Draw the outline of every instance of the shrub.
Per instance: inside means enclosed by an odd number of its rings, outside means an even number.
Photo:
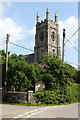
[[[45,91],[43,91],[35,93],[35,97],[37,97],[38,101],[39,101],[46,104],[58,104],[60,100],[61,96],[61,95],[56,92],[58,91],[52,91],[48,90],[50,91],[47,90]]]
[[[37,100],[45,104],[57,104],[66,103],[64,104],[68,103],[66,104],[70,103],[79,102],[80,100],[80,85],[76,84],[70,84],[68,87],[67,84],[65,88],[64,89],[64,94],[63,94],[61,89],[56,90],[52,91],[49,90],[38,92],[35,93],[35,98],[36,96]]]

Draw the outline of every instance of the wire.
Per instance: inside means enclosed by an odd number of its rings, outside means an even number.
[[[27,48],[20,45],[18,45],[9,41],[9,43],[22,48],[30,51],[35,52],[32,50]]]
[[[80,52],[70,41],[69,39],[68,41],[75,49],[75,51],[76,49],[79,54]]]
[[[75,51],[76,49],[79,54],[80,52],[79,50],[78,52],[78,50],[70,41],[71,38],[78,32],[80,28],[78,28],[74,34],[66,41],[64,45],[68,42],[75,48]]]
[[[69,40],[66,41],[65,44],[76,34],[79,30],[80,28],[78,28],[75,32],[69,39]]]

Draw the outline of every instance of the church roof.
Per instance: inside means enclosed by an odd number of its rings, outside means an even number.
[[[23,55],[23,57],[29,64],[31,63],[34,63],[34,53],[26,55]]]

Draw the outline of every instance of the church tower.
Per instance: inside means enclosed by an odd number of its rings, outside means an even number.
[[[39,13],[37,13],[37,21],[36,28],[35,43],[34,51],[35,57],[34,55],[35,59],[35,62],[41,62],[43,58],[42,56],[46,51],[46,53],[51,52],[55,53],[56,55],[60,56],[60,47],[59,32],[58,18],[57,11],[55,14],[55,21],[54,21],[50,19],[49,18],[49,10],[47,7],[46,15],[46,19],[43,21],[39,22]]]

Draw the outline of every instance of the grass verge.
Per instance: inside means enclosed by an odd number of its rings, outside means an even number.
[[[63,105],[67,105],[70,104],[66,102],[66,103],[54,104],[24,104],[18,103],[14,103],[2,102],[2,104],[4,104],[15,105],[28,106],[50,106]]]

